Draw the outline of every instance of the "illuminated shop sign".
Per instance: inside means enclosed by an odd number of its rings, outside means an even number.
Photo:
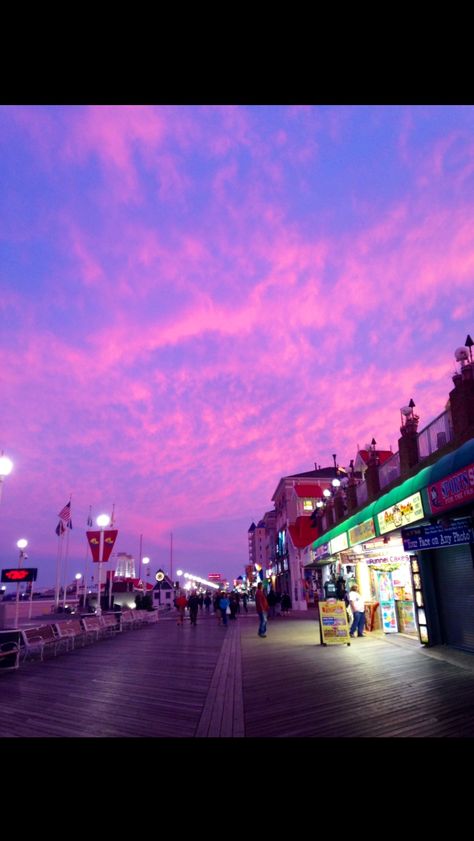
[[[409,524],[423,518],[424,514],[420,492],[417,492],[378,514],[379,533],[383,534]]]
[[[435,483],[428,486],[428,495],[431,512],[435,514],[470,501],[474,500],[474,464],[471,464]]]
[[[316,548],[315,553],[315,559],[318,561],[330,555],[330,549],[329,542],[321,545]]]
[[[311,500],[304,500],[303,505],[303,509],[308,511],[312,511],[313,509],[313,504]]]
[[[37,568],[12,568],[10,569],[3,569],[1,573],[1,583],[18,583],[36,581],[37,575]]]
[[[471,518],[461,518],[453,523],[445,526],[441,525],[435,525],[421,526],[402,530],[402,536],[404,549],[408,551],[420,551],[436,548],[473,543],[474,537]]]
[[[348,531],[349,545],[353,546],[366,541],[376,536],[375,531],[375,526],[372,518],[371,518],[352,528]]]
[[[342,533],[330,541],[330,554],[332,555],[344,550],[348,548],[347,532]]]

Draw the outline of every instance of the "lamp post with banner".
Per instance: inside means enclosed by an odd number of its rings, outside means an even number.
[[[98,595],[96,611],[97,615],[101,616],[101,570],[104,552],[104,530],[110,523],[110,517],[106,514],[102,514],[97,517],[96,522],[100,529],[99,565],[98,570]]]
[[[29,542],[25,539],[19,539],[17,542],[17,546],[20,550],[19,559],[19,568],[21,568],[23,560],[27,557],[24,551]],[[15,618],[15,628],[19,627],[18,626],[19,610],[19,591],[20,583],[17,581],[16,601]]]

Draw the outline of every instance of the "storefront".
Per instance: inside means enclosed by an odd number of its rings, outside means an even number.
[[[426,482],[429,468],[426,468],[325,534],[312,545],[316,556],[326,541],[328,555],[321,561],[334,577],[343,576],[348,593],[352,584],[356,584],[366,604],[366,627],[371,632],[404,634],[428,644],[424,599],[417,553],[405,550],[402,537],[402,528],[417,522],[425,522],[426,516],[420,491]]]

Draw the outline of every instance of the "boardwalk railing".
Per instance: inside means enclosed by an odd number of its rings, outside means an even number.
[[[418,448],[420,461],[427,458],[434,452],[440,449],[453,440],[453,431],[449,412],[445,411],[436,418],[418,434]]]

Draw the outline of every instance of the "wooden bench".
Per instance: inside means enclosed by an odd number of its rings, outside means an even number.
[[[61,650],[67,650],[69,646],[68,640],[64,638],[58,637],[52,624],[47,624],[39,626],[20,630],[21,638],[21,651],[25,660],[33,656],[38,653],[43,661],[45,652],[53,651],[53,657]]]
[[[114,635],[119,629],[119,621],[116,613],[103,613],[100,617],[102,628],[102,634],[105,636],[110,636]]]
[[[120,624],[121,630],[132,629],[137,626],[135,623],[133,614],[136,612],[131,609],[127,609],[121,611],[120,618]]]
[[[87,635],[81,624],[80,619],[70,619],[55,623],[54,627],[58,637],[66,639],[72,651],[78,644],[84,646],[87,641]]]
[[[100,617],[95,614],[87,615],[81,617],[81,623],[84,630],[86,634],[87,639],[99,640],[102,630],[102,625],[100,621]]]
[[[0,631],[0,671],[5,671],[18,669],[20,656],[20,636],[18,631],[14,630],[8,631]]]

